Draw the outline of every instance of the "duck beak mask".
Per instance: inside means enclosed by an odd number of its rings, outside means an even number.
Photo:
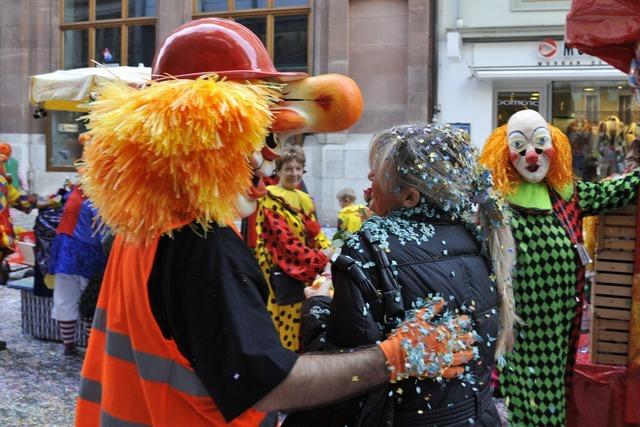
[[[358,87],[350,78],[338,75],[325,75],[310,77],[303,73],[277,71],[259,39],[247,28],[235,22],[218,18],[206,18],[187,23],[170,34],[158,50],[153,65],[154,80],[142,88],[132,88],[119,81],[100,87],[98,100],[90,105],[89,122],[91,141],[85,146],[82,163],[84,189],[99,211],[104,222],[127,240],[147,242],[180,226],[194,221],[206,227],[213,222],[223,225],[254,212],[257,199],[265,193],[261,178],[272,171],[271,162],[279,156],[279,141],[297,133],[342,131],[354,124],[362,113],[362,97]]]

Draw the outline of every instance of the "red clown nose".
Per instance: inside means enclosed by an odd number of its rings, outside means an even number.
[[[539,157],[535,150],[529,150],[526,154],[525,159],[527,164],[537,164]]]

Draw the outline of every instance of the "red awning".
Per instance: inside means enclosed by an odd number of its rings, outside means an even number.
[[[588,54],[599,58],[625,73],[629,73],[630,63],[634,55],[635,42],[640,39],[640,0],[573,0],[571,9],[567,16],[565,40],[566,44],[579,49]]]

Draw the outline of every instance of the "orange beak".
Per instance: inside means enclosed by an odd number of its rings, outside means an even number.
[[[292,134],[318,132],[336,132],[345,130],[352,126],[360,117],[363,109],[363,99],[360,90],[355,82],[348,77],[335,74],[328,74],[298,80],[287,84],[283,89],[281,102],[272,109],[274,113],[274,119],[271,130],[276,133],[291,135]]]

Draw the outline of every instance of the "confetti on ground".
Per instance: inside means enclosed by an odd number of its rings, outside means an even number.
[[[6,341],[8,349],[0,352],[0,424],[8,426],[70,426],[74,424],[75,402],[78,391],[79,377],[84,349],[80,349],[80,356],[62,356],[62,343],[39,340],[21,332],[21,314],[20,291],[0,286],[0,339]]]

